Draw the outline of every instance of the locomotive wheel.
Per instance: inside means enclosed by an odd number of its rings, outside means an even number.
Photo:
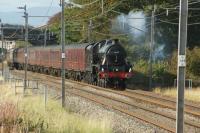
[[[49,69],[47,69],[46,72],[47,75],[51,74],[50,73]]]
[[[126,89],[126,85],[125,80],[121,80],[120,84],[120,88],[121,90],[125,90]]]
[[[102,87],[102,81],[103,80],[99,79],[99,83],[98,81],[100,87]]]
[[[77,78],[76,78],[79,83],[80,81],[80,77],[81,76],[77,75]]]
[[[56,70],[57,72],[57,76],[60,77],[61,77],[61,70]]]
[[[97,82],[97,86],[98,86],[102,85],[100,83],[100,79],[98,78]]]
[[[103,87],[106,88],[107,88],[107,79],[104,79],[103,82]]]
[[[98,86],[103,87],[107,86],[106,85],[106,83],[105,79],[99,79],[98,82]]]
[[[97,85],[97,80],[93,74],[91,72],[90,76],[91,74],[90,78],[91,76],[90,81],[92,85]]]
[[[117,83],[116,89],[121,90],[125,90],[126,88],[125,80],[121,80],[119,79],[118,78]]]
[[[103,82],[101,78],[100,81],[100,87],[103,87]]]

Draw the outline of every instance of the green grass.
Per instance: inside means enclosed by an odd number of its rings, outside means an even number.
[[[194,88],[190,90],[188,89],[185,90],[185,99],[190,100],[196,102],[200,102],[200,88]],[[153,90],[155,91],[153,92],[160,94],[173,97],[177,97],[177,89],[175,88],[167,88],[163,89],[159,88],[157,88]]]
[[[111,128],[110,127],[109,120],[104,119],[106,120],[99,121],[92,118],[86,118],[77,114],[71,113],[65,109],[62,108],[60,104],[56,101],[48,99],[48,102],[46,108],[46,110],[44,106],[44,98],[40,96],[29,96],[25,97],[25,98],[20,95],[14,96],[14,92],[13,90],[9,90],[9,87],[5,85],[4,86],[0,85],[0,92],[1,90],[0,99],[1,103],[5,103],[5,106],[7,106],[10,104],[14,106],[13,108],[16,115],[15,114],[12,118],[14,122],[9,123],[12,124],[16,124],[20,125],[19,127],[24,129],[29,127],[29,131],[31,131],[35,132],[39,130],[41,130],[41,132],[48,133],[108,133],[112,132]],[[8,105],[8,102],[5,101],[10,101]]]

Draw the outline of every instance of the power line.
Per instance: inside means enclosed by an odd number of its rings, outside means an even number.
[[[179,5],[178,5],[174,7],[173,6],[171,7],[165,7],[167,8],[162,7],[162,9],[175,10],[179,9]],[[188,3],[188,6],[195,4],[196,4],[200,3],[200,1],[191,1],[191,3]],[[199,10],[199,8],[189,8],[187,9],[194,10]]]
[[[116,3],[112,5],[112,7],[108,10],[103,12],[105,13],[91,17],[87,19],[80,19],[71,21],[72,20],[70,17],[70,21],[66,21],[67,22],[73,22],[86,21],[93,20],[99,17],[106,15],[112,10],[118,6],[123,2],[127,0],[124,0],[120,1],[120,2],[116,4]],[[97,28],[102,25],[104,24],[101,24],[98,26],[94,28]],[[49,25],[48,23],[48,26],[55,24],[56,23],[52,23],[52,24]],[[30,33],[32,31],[31,29]],[[39,28],[34,28],[37,29]],[[77,16],[79,16],[78,14]],[[93,28],[92,27],[92,29],[93,29]]]
[[[188,24],[188,26],[199,25],[200,25],[200,22],[196,22],[198,23],[192,23]]]
[[[18,30],[20,29],[16,28],[16,30],[9,36],[3,36],[6,38],[11,38],[16,35]]]
[[[106,11],[105,10],[103,14],[99,14],[89,18],[84,19],[80,19],[74,20],[71,21],[71,19],[70,17],[70,21],[66,21],[66,22],[70,22],[84,21],[88,21],[92,19],[92,20],[97,18],[100,17],[104,16],[108,14],[110,12],[115,8],[125,1],[127,0],[122,0],[118,3],[116,3],[110,6],[112,7],[108,8],[110,9]]]
[[[76,4],[78,5],[82,7],[89,6],[94,4],[98,2],[99,1],[101,0],[97,0],[86,4]],[[75,4],[77,3],[73,3]]]
[[[84,12],[82,12],[79,14],[70,18],[67,19],[70,20],[65,22],[75,22],[88,21],[92,19],[93,20],[99,17],[105,16],[106,15],[112,10],[118,6],[123,2],[127,0],[123,0],[118,3],[116,3],[110,6],[112,7],[108,10],[106,12],[105,10],[103,14],[99,14],[95,16],[89,18],[81,19],[75,19],[74,21],[74,18],[80,16],[84,14]],[[47,25],[49,25],[49,26],[54,24],[56,23],[52,23]],[[88,11],[87,13],[89,14]],[[39,28],[34,28],[37,29]]]
[[[159,21],[165,23],[176,25],[180,24],[178,23],[172,22],[159,19],[156,19]]]
[[[166,23],[174,25],[178,25],[179,23],[172,22],[159,19],[157,20],[164,23]],[[188,26],[199,25],[200,25],[200,22],[195,22],[197,23],[193,23],[187,24]]]
[[[78,17],[82,15],[85,15],[85,12],[81,11],[81,13],[75,16],[68,18],[68,20],[72,20],[74,21],[68,21],[68,22],[81,21],[86,21],[91,19],[92,18],[85,19],[81,19],[73,20],[77,17]],[[87,15],[91,14],[89,12],[89,10],[92,10],[90,9],[89,9],[87,10],[86,11]],[[125,1],[127,0],[123,0],[121,1]],[[101,15],[103,15],[102,13]],[[99,15],[98,14],[98,16],[99,16]]]
[[[105,36],[111,36],[109,37],[114,36],[112,37],[121,36],[127,36],[129,34],[114,34],[116,35],[112,34],[108,34],[95,31],[93,31],[97,34],[99,34]]]
[[[50,6],[49,6],[45,15],[43,16],[48,16],[49,12],[52,7],[54,0],[51,0]],[[42,20],[45,21],[45,18]]]

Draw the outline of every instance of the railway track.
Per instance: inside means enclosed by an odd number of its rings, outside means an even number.
[[[132,91],[134,90],[121,91],[117,91],[107,88],[109,89],[107,89],[93,85],[84,83],[82,82],[72,81],[74,80],[68,80],[71,82],[82,85],[87,86],[89,86],[96,89],[112,93],[123,96],[127,97],[131,99],[135,99],[140,101],[144,101],[142,102],[147,103],[159,106],[163,108],[167,108],[169,109],[176,110],[176,101],[172,100],[170,100],[164,96],[160,96],[154,93],[148,92],[138,90]],[[200,117],[200,109],[199,105],[191,103],[190,104],[187,100],[185,106],[185,113],[192,115],[196,117]],[[51,81],[54,82],[56,81],[54,80],[59,80],[61,79],[57,77],[53,77],[56,79]]]
[[[133,90],[127,89],[126,91],[129,93],[136,93],[136,94],[145,96],[150,97],[156,99],[163,100],[161,101],[166,101],[170,103],[176,104],[176,98],[168,97],[170,96],[165,96],[151,92],[149,92],[138,90]],[[194,102],[190,101],[187,101],[186,99],[185,104],[185,105],[191,108],[200,110],[200,106],[199,103]]]
[[[132,99],[143,100],[143,102],[147,102],[147,103],[159,105],[159,106],[174,109],[173,105],[169,105],[174,101],[168,100],[164,101],[164,98],[155,97],[155,95],[141,91],[133,91],[129,90],[121,92],[122,91],[116,91],[103,88],[91,85],[89,85],[85,83],[73,81],[69,81],[77,85],[76,86],[72,86],[76,91],[68,90],[67,88],[67,92],[87,99],[108,107],[123,113],[141,120],[166,130],[170,132],[175,132],[175,129],[155,120],[153,120],[147,116],[143,116],[145,115],[138,112],[133,112],[127,109],[122,109],[116,102],[120,103],[127,106],[141,109],[154,114],[159,115],[166,118],[174,121],[176,120],[175,116],[153,109],[145,107],[140,105],[126,100],[120,99],[106,95],[101,93],[102,94],[86,89],[84,89],[84,87],[89,86],[96,89],[103,91],[108,92],[127,97]],[[39,74],[40,75],[39,79],[41,79],[41,82],[46,83],[48,82],[48,84],[57,88],[60,88],[60,78],[47,75]],[[190,120],[186,120],[185,123],[186,125],[191,126],[196,128],[200,128],[200,124],[196,122]],[[200,117],[199,113],[190,110],[186,110],[188,114],[194,115]],[[102,101],[101,98],[103,98],[109,100],[115,101],[115,104],[110,104]],[[29,77],[36,78],[38,78],[38,74],[31,74],[31,76],[29,72]],[[148,96],[152,98],[150,103],[145,97]],[[18,71],[13,73],[17,74],[21,74],[22,75],[24,73]],[[162,100],[164,102],[157,103],[159,102],[155,100]],[[171,103],[167,105],[166,106],[166,101]],[[194,106],[194,108],[199,109],[198,106]],[[78,90],[79,92],[83,92],[82,93],[78,93],[76,92]],[[191,106],[187,105],[185,106],[193,107],[193,105]],[[161,104],[165,103],[165,105]],[[65,84],[68,85],[69,87],[69,84]]]
[[[161,107],[168,108],[174,110],[176,110],[176,101],[165,97],[166,96],[161,96],[157,94],[151,92],[147,92],[139,90],[132,90],[120,91],[116,91],[111,89],[107,89],[100,87],[92,85],[90,85],[83,83],[78,82],[78,83],[79,84],[86,85],[90,86],[99,90],[101,90],[109,92],[123,96],[133,99],[138,99],[136,100],[142,101],[146,103],[151,103],[149,104],[157,105]],[[192,115],[196,117],[200,117],[200,106],[197,104],[186,101],[185,108],[185,113]],[[77,83],[77,82],[71,81],[72,82]]]

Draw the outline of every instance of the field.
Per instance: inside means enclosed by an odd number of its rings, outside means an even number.
[[[185,90],[185,99],[197,102],[200,102],[200,88],[194,88],[190,90],[188,89]],[[177,96],[177,89],[175,88],[167,88],[165,89],[157,88],[153,90],[155,91],[153,92],[158,93],[164,95],[175,97]]]
[[[14,95],[14,89],[10,88],[10,85],[4,85],[0,84],[0,122],[1,132],[24,132],[28,131],[28,132],[59,133],[65,133],[63,132],[72,133],[108,133],[112,132],[108,120],[98,121],[91,118],[86,118],[77,114],[71,113],[69,110],[71,109],[65,109],[61,108],[61,106],[58,101],[50,100],[48,98],[48,103],[45,108],[44,102],[44,98],[41,96],[31,96],[33,95],[23,97],[23,95],[21,94]]]

